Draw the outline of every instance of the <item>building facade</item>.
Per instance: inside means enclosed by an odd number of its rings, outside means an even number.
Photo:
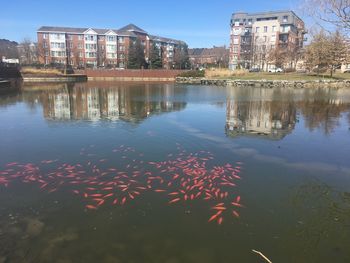
[[[262,70],[266,70],[276,67],[276,58],[273,58],[273,53],[284,52],[285,56],[289,55],[289,58],[285,59],[284,63],[289,64],[288,67],[295,67],[296,61],[296,55],[303,47],[305,31],[305,23],[292,11],[278,11],[274,12],[254,13],[251,14],[239,12],[233,14],[231,20],[230,53],[230,61],[229,65],[230,69],[245,68],[245,69],[258,68]]]
[[[189,49],[189,58],[193,69],[194,68],[204,67],[211,66],[226,67],[228,66],[229,56],[229,49],[225,46],[218,47],[214,46],[213,48],[197,48]]]
[[[111,29],[78,28],[58,27],[52,27],[44,26],[38,29],[37,33],[38,41],[38,55],[40,63],[47,65],[50,64],[68,64],[74,67],[107,67],[126,68],[130,44],[138,39],[144,48],[146,62],[148,61],[152,45],[156,45],[160,50],[163,61],[163,68],[172,68],[175,50],[185,45],[185,42],[167,38],[149,35],[146,31],[132,24],[126,26],[117,30]]]

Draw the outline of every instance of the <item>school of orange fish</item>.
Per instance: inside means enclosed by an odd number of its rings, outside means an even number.
[[[212,213],[208,221],[222,225],[225,215],[235,218],[240,218],[239,209],[243,207],[240,196],[236,190],[236,182],[241,179],[240,175],[242,162],[209,167],[209,165],[215,162],[213,154],[206,151],[202,151],[195,153],[189,153],[178,145],[178,154],[168,154],[166,161],[154,162],[144,160],[144,154],[137,153],[135,149],[123,145],[112,150],[114,154],[125,166],[115,167],[112,160],[106,159],[100,159],[96,161],[89,160],[85,162],[74,164],[62,163],[58,160],[44,160],[38,165],[31,163],[23,164],[15,162],[8,163],[3,171],[0,171],[0,186],[8,187],[15,180],[27,183],[37,184],[39,188],[45,190],[49,193],[55,192],[63,188],[67,189],[76,195],[81,196],[86,202],[86,209],[95,210],[106,204],[118,205],[122,206],[139,198],[147,191],[153,191],[161,194],[168,199],[170,205],[178,205],[182,203],[201,200],[207,202]],[[93,157],[96,155],[89,152],[89,147],[81,150],[80,155]]]

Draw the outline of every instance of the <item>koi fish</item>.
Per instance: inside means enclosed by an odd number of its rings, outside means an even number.
[[[179,198],[176,198],[172,200],[168,203],[170,204],[178,202],[182,199]]]

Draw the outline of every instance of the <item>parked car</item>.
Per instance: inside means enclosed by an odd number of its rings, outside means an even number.
[[[272,68],[268,69],[268,72],[271,73],[282,73],[283,71],[283,69],[279,68]]]
[[[252,68],[248,71],[252,73],[253,72],[260,72],[260,69],[258,68]]]
[[[350,69],[347,69],[342,72],[344,73],[350,73]]]

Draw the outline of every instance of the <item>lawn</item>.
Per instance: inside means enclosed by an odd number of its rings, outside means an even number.
[[[266,72],[250,73],[246,71],[239,70],[235,71],[223,70],[207,70],[206,73],[206,78],[211,79],[231,79],[236,80],[234,79],[247,80],[279,80],[294,81],[298,81],[323,80],[321,79],[330,80],[345,80],[350,79],[350,73],[337,73],[333,75],[332,79],[329,74],[320,75],[318,76],[315,74],[293,73],[268,73]]]

